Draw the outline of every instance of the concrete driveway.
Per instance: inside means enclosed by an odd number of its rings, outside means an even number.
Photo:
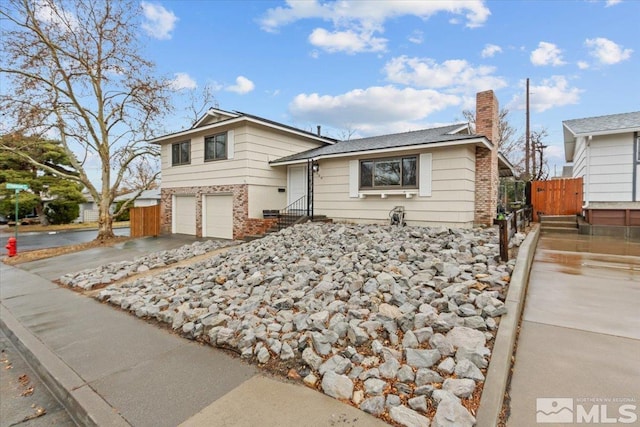
[[[632,421],[633,426],[640,422],[640,243],[608,238],[585,236],[543,235],[539,242],[531,272],[511,384],[511,413],[507,426],[534,426],[545,420],[558,427],[588,420],[593,423]],[[633,411],[628,417],[620,412],[620,407],[625,404],[633,405]]]

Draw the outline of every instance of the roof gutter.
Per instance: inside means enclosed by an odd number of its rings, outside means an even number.
[[[300,136],[329,145],[333,144],[336,142],[327,138],[318,136],[312,133],[308,133],[303,131],[298,131],[285,127],[276,125],[245,116],[241,116],[218,122],[212,124],[186,130],[167,135],[149,140],[146,142],[153,144],[162,144],[162,143],[176,138],[185,137],[194,134],[245,121],[276,129],[281,131]]]
[[[280,162],[277,160],[268,162],[274,166],[278,166],[291,165],[305,163],[309,160],[322,160],[336,158],[353,157],[362,155],[392,153],[404,151],[415,150],[423,148],[437,148],[461,145],[466,145],[471,143],[475,144],[479,143],[488,149],[493,149],[492,143],[485,137],[480,137],[478,138],[440,142],[405,146],[379,149],[354,151],[354,152],[330,154],[325,155],[311,156],[306,158]]]

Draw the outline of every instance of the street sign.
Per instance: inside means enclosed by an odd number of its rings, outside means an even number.
[[[6,189],[13,190],[25,190],[29,189],[29,186],[25,184],[21,184],[7,183],[6,185]]]

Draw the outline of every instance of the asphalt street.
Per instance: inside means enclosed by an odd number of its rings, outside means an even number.
[[[18,251],[23,251],[57,247],[85,243],[95,239],[97,232],[96,228],[89,230],[75,230],[51,232],[27,232],[23,233],[18,230]],[[5,246],[8,238],[14,236],[14,231],[13,227],[3,227],[0,234],[1,241],[3,247]],[[114,233],[118,236],[129,236],[129,227],[124,228],[115,228]]]

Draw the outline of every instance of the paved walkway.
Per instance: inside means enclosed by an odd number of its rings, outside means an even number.
[[[19,342],[20,349],[46,382],[59,393],[80,425],[116,426],[120,425],[149,426],[290,426],[387,425],[381,421],[352,407],[301,385],[284,382],[261,374],[255,367],[223,352],[179,337],[118,310],[77,293],[57,286],[51,280],[66,272],[114,261],[134,258],[142,253],[176,247],[186,243],[175,239],[158,238],[133,240],[117,248],[101,248],[22,265],[20,269],[0,264],[0,325],[5,333]]]
[[[627,422],[636,419],[631,425],[640,425],[640,244],[600,237],[552,235],[541,236],[532,267],[511,385],[511,414],[506,425],[516,427],[537,426],[545,417],[544,413],[551,414],[545,419],[555,426],[571,425],[581,420],[596,423],[616,421],[622,416]],[[635,411],[619,415],[619,407],[623,404],[635,405]],[[590,415],[582,419],[583,409]],[[593,404],[605,406],[592,410]]]

